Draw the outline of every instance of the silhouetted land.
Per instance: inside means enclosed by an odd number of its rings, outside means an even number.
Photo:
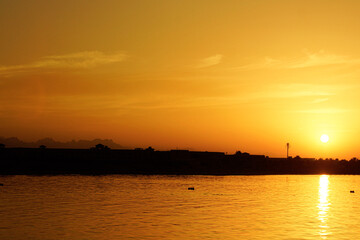
[[[16,137],[11,137],[7,138],[3,137],[0,136],[0,142],[1,144],[5,144],[6,147],[10,147],[15,148],[13,147],[30,148],[36,148],[41,145],[44,145],[50,148],[54,148],[75,149],[88,149],[96,144],[103,144],[113,149],[120,149],[124,148],[124,147],[114,142],[113,140],[109,139],[104,139],[82,140],[74,140],[66,142],[57,141],[49,137],[45,138],[32,142],[26,142],[21,140]]]
[[[91,175],[104,174],[178,174],[211,175],[270,174],[360,174],[360,160],[354,159],[349,161],[343,160],[319,160],[308,158],[271,158],[261,155],[253,155],[238,152],[233,155],[227,155],[221,152],[201,152],[182,150],[160,151],[155,151],[151,148],[143,150],[142,149],[130,150],[112,150],[103,145],[99,144],[98,148],[86,149],[50,149],[43,146],[40,148],[0,148],[0,174],[4,175],[27,174],[41,175],[44,174],[87,174]]]

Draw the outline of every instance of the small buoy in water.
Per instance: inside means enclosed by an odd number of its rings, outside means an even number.
[[[194,187],[189,187],[188,190],[194,190]]]
[[[353,190],[351,190],[350,193],[355,193],[355,191]]]
[[[0,183],[0,186],[4,186],[4,184],[2,183]]]

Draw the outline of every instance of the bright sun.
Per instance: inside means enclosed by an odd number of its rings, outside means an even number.
[[[329,141],[329,136],[325,134],[323,134],[320,138],[321,142],[326,143]]]

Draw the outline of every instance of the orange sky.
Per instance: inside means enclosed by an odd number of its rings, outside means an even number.
[[[110,138],[122,145],[134,147],[146,147],[150,145],[157,149],[185,148],[195,150],[221,151],[233,153],[237,150],[272,156],[286,156],[286,141],[291,143],[290,154],[294,156],[343,158],[360,157],[360,94],[360,44],[360,1],[255,0],[141,1],[96,0],[92,1],[2,0],[0,4],[0,136],[8,137],[15,136],[27,141],[48,137],[63,141],[77,139]],[[321,134],[328,134],[331,140],[325,144],[320,142]]]

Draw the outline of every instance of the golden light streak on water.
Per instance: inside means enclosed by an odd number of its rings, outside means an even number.
[[[327,175],[321,175],[319,179],[319,202],[317,208],[318,206],[318,220],[320,221],[319,226],[319,234],[322,239],[327,239],[329,234],[330,234],[330,231],[328,223],[328,214],[330,206],[330,202],[328,198],[329,192],[329,176]]]

